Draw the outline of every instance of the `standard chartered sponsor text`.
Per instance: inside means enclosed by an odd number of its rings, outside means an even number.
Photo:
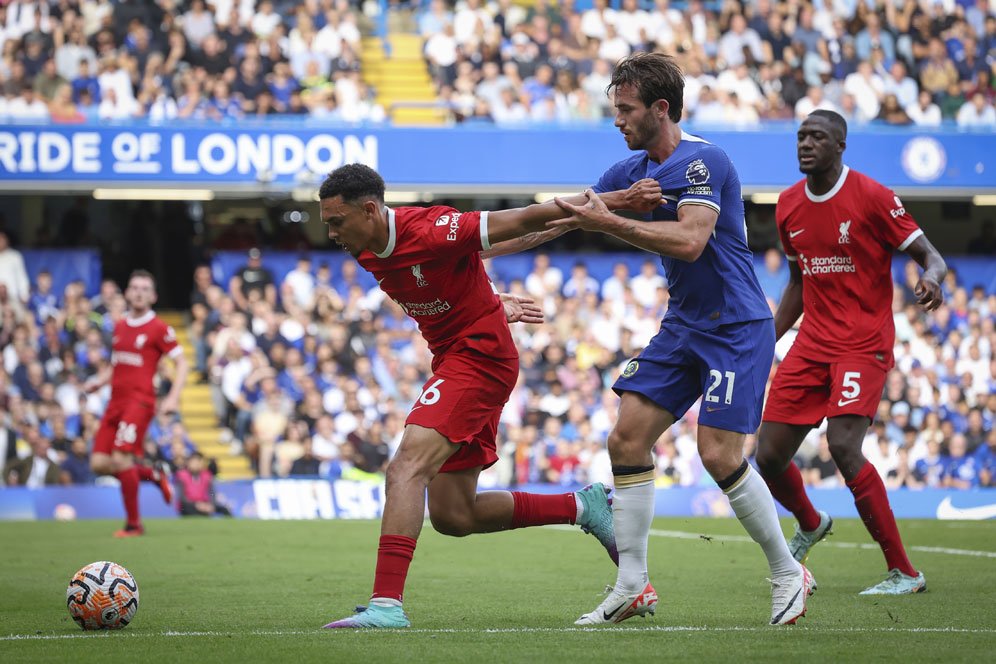
[[[434,315],[448,311],[452,308],[449,302],[438,298],[429,302],[398,302],[409,316],[413,317],[428,316]]]
[[[852,273],[857,272],[850,256],[827,256],[825,257],[814,257],[807,259],[807,265],[810,272],[814,274],[843,273],[845,272]]]

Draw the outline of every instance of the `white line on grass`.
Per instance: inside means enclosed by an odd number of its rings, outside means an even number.
[[[550,627],[492,628],[388,629],[376,630],[379,633],[416,634],[511,634],[546,633],[554,634],[569,633],[605,634],[661,632],[666,633],[708,633],[735,632],[785,634],[804,632],[813,634],[826,633],[938,633],[965,634],[996,634],[996,629],[983,628],[925,627],[875,627],[809,628],[802,626],[791,629],[779,629],[768,626],[735,626],[723,627],[650,625],[643,627]],[[15,641],[122,638],[177,638],[255,636],[300,636],[324,634],[355,634],[364,630],[314,630],[283,630],[240,632],[210,631],[122,632],[101,632],[66,634],[15,634],[0,636],[0,641]]]
[[[712,535],[683,531],[651,529],[650,536],[676,539],[699,540],[739,543],[754,543],[750,537],[737,535]],[[989,558],[996,558],[996,552],[989,551],[927,546],[908,546],[907,549],[918,552]],[[866,549],[879,550],[879,545],[871,543],[844,542],[825,539],[818,545],[822,548],[826,547],[854,549]],[[549,526],[560,530],[575,530],[572,526]]]

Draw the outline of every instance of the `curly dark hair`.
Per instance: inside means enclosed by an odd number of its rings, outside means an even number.
[[[365,165],[356,163],[344,165],[336,169],[328,175],[320,187],[319,192],[319,199],[323,200],[341,195],[344,202],[349,203],[355,202],[361,199],[371,197],[383,204],[385,191],[385,183],[381,176],[373,169]]]
[[[633,85],[637,90],[641,101],[649,108],[656,100],[665,100],[669,103],[668,117],[673,123],[678,123],[682,117],[683,101],[684,75],[675,60],[670,56],[659,53],[637,52],[619,62],[613,71],[607,92],[621,85]]]

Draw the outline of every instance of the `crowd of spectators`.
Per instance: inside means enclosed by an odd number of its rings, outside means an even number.
[[[763,120],[797,120],[818,107],[837,110],[854,123],[937,126],[947,119],[961,127],[996,127],[996,4],[991,0],[830,0],[749,1],[595,0],[588,2],[541,0],[518,4],[512,0],[425,0],[391,4],[394,12],[411,12],[441,104],[450,109],[454,120],[502,123],[596,121],[613,114],[605,91],[614,63],[636,50],[658,50],[674,55],[686,73],[684,116],[697,124],[751,127]],[[385,120],[386,112],[362,77],[358,53],[364,14],[346,0],[13,0],[0,8],[0,117],[24,121],[80,122],[88,119],[221,120],[286,114],[347,122]]]
[[[684,117],[699,125],[755,126],[762,120],[799,120],[816,108],[835,109],[851,122],[933,126],[950,119],[962,127],[996,127],[996,4],[985,0],[949,0],[741,1],[595,0],[591,9],[576,11],[573,2],[538,0],[526,7],[507,1],[460,0],[452,10],[445,0],[433,0],[419,16],[419,30],[426,39],[426,55],[443,99],[449,102],[457,118],[499,122],[596,120],[613,114],[605,90],[614,63],[635,51],[656,50],[673,55],[686,73]]]
[[[385,115],[360,75],[359,49],[360,31],[349,0],[133,0],[14,0],[0,4],[0,120],[70,123],[144,118],[156,122],[183,120],[234,122],[244,118],[289,115],[344,122],[381,121]]]

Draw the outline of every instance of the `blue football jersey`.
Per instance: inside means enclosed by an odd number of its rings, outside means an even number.
[[[604,173],[593,189],[598,193],[624,189],[642,178],[654,178],[660,183],[665,202],[643,218],[648,222],[676,221],[679,206],[687,204],[701,204],[715,209],[719,215],[713,234],[700,257],[693,263],[662,255],[662,263],[667,276],[670,294],[669,308],[663,320],[702,330],[708,330],[726,324],[773,318],[754,271],[752,254],[748,247],[740,180],[731,160],[722,149],[700,138],[682,132],[681,140],[675,151],[661,164],[652,161],[645,151],[615,164]]]

